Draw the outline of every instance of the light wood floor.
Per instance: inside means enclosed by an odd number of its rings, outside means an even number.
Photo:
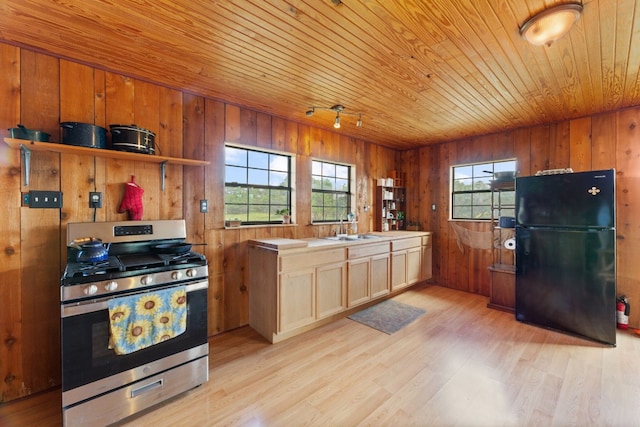
[[[640,426],[640,338],[627,331],[618,331],[618,346],[613,348],[516,322],[511,314],[486,308],[486,298],[436,286],[421,286],[394,298],[400,301],[426,309],[427,313],[397,333],[387,335],[345,318],[324,327],[275,345],[269,344],[247,327],[215,337],[210,344],[210,379],[208,383],[121,424],[125,426],[444,426],[526,426],[530,425],[623,426]],[[0,426],[60,426],[60,389],[0,406]]]

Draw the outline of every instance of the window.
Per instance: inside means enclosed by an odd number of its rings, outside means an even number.
[[[240,220],[242,224],[259,224],[282,223],[282,215],[276,214],[278,210],[287,209],[292,212],[291,194],[292,168],[292,157],[286,154],[226,145],[225,150],[225,220]]]
[[[516,160],[505,160],[494,162],[452,166],[451,171],[451,219],[491,220],[491,184],[494,172],[516,171]],[[501,197],[501,205],[515,205],[515,191],[500,191],[496,196]]]
[[[353,170],[352,166],[314,160],[312,162],[312,222],[333,222],[347,219],[347,214],[351,212],[352,201],[351,182],[352,182],[351,175]]]

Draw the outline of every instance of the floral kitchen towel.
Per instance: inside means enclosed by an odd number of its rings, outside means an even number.
[[[172,338],[179,335],[185,331],[187,310],[186,291],[184,285],[164,290],[111,299],[108,303],[110,326],[109,348],[114,350],[119,355],[128,354]]]

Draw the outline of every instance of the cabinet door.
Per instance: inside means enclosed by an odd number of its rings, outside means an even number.
[[[421,276],[421,280],[427,280],[432,278],[432,246],[422,246],[422,265],[421,270],[422,274]]]
[[[407,284],[409,285],[414,284],[420,281],[421,275],[421,264],[422,252],[421,247],[416,247],[407,250]]]
[[[369,282],[370,284],[370,258],[365,258],[361,259],[355,260],[348,262],[348,277],[347,282],[348,286],[347,293],[347,306],[350,307],[366,302],[370,299]]]
[[[316,272],[317,312],[318,319],[332,315],[341,312],[346,308],[345,285],[345,263],[340,263],[317,268]]]
[[[405,249],[404,251],[392,252],[391,257],[391,286],[392,290],[396,290],[408,286],[407,277],[407,252]]]
[[[388,253],[386,254],[379,255],[371,257],[371,298],[375,298],[390,293],[390,257]]]
[[[306,269],[300,271],[288,273],[280,274],[279,304],[279,332],[283,332],[292,329],[311,323],[315,320],[315,269]]]

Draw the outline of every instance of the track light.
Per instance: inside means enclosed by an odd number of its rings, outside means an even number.
[[[337,104],[330,107],[318,107],[314,106],[309,108],[305,113],[307,117],[313,116],[316,110],[322,110],[331,111],[336,113],[336,115],[333,126],[335,129],[339,129],[341,126],[341,115],[356,116],[358,117],[356,124],[357,127],[362,127],[362,113],[344,113],[345,108],[343,105]]]

